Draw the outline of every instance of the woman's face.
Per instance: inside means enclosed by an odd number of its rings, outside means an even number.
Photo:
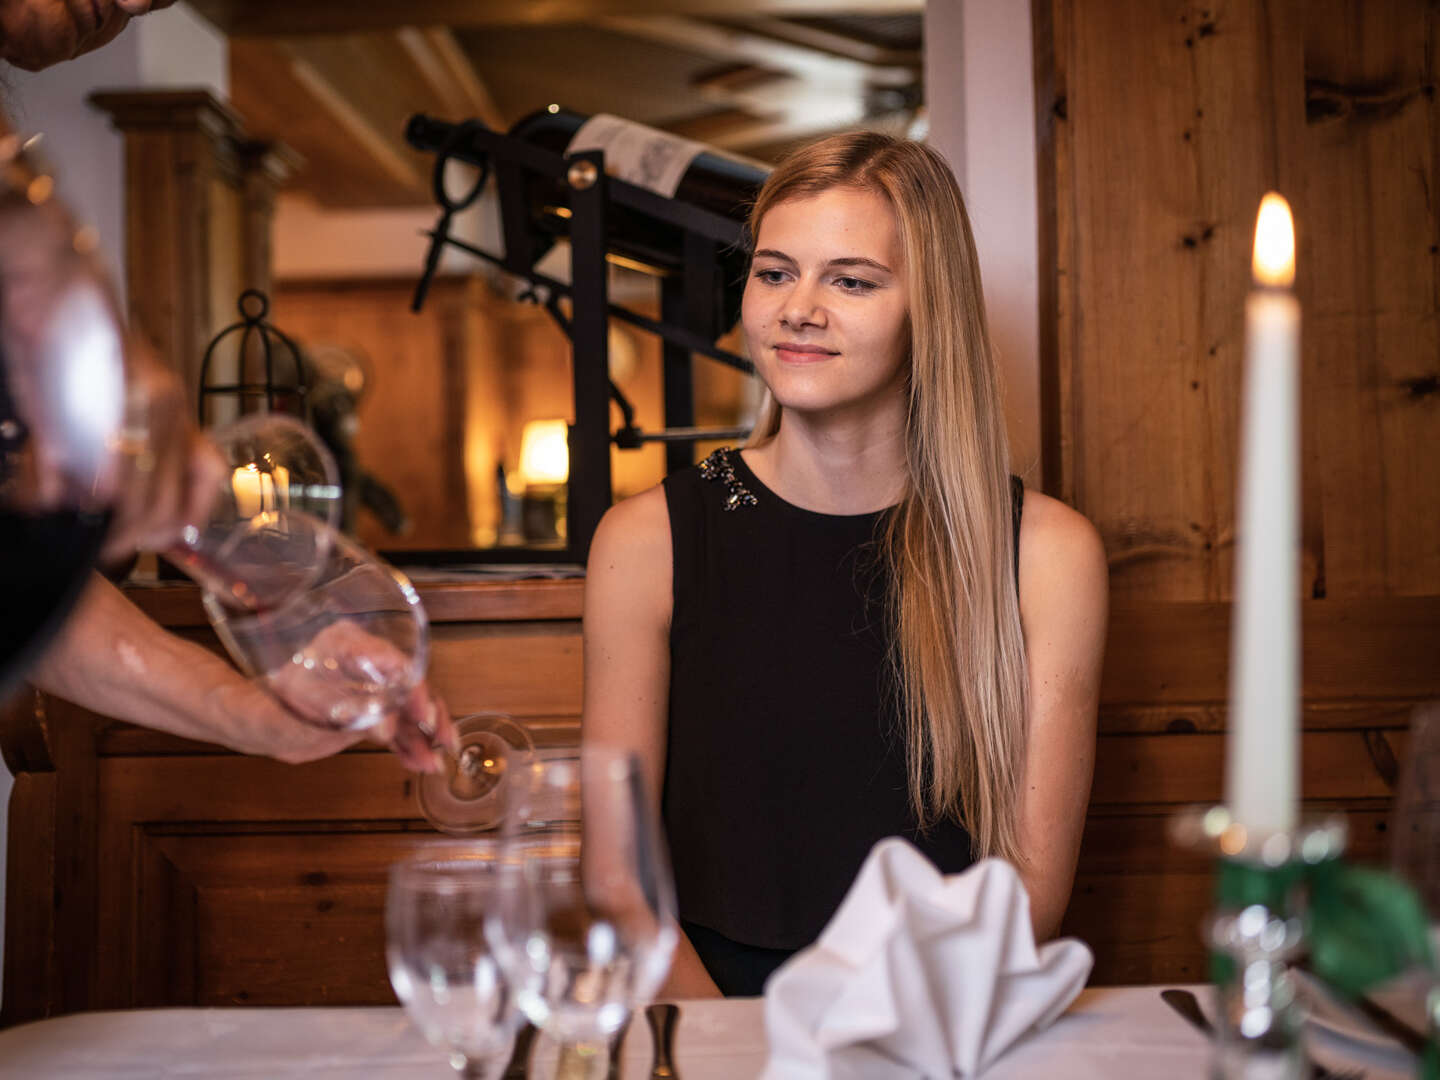
[[[909,352],[908,302],[898,221],[888,200],[873,191],[837,187],[814,196],[789,200],[773,206],[761,221],[742,307],[742,323],[752,361],[779,403],[788,410],[820,413],[882,400],[900,391]]]
[[[63,60],[70,59],[108,43],[124,28],[130,17],[172,5],[175,0],[0,0],[0,58],[24,70],[37,71]]]

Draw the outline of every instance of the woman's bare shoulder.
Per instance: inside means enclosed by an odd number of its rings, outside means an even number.
[[[629,561],[637,555],[653,558],[663,552],[668,564],[671,544],[667,501],[662,485],[657,485],[613,505],[604,515],[592,541],[590,557],[593,571],[596,552],[601,551],[608,557]]]
[[[611,507],[603,517],[592,540],[587,566],[587,609],[591,599],[612,599],[632,608],[639,604],[653,607],[658,614],[668,615],[673,560],[667,500],[662,486],[656,485]]]
[[[1099,532],[1086,517],[1063,502],[1040,492],[1027,489],[1024,497],[1020,538],[1020,592],[1022,599],[1038,594],[1036,588],[1026,589],[1027,583],[1039,586],[1045,591],[1054,586],[1066,585],[1104,589],[1108,576],[1105,553]]]

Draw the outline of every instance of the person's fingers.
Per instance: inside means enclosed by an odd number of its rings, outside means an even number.
[[[448,713],[443,704],[431,694],[427,686],[422,683],[411,690],[396,720],[395,732],[392,745],[398,755],[411,767],[421,771],[440,771],[444,766],[440,750],[448,745],[453,751],[459,749],[454,744]]]
[[[191,443],[181,516],[185,524],[203,525],[208,518],[226,478],[227,465],[212,442],[196,430],[191,433]]]
[[[438,755],[431,749],[427,738],[415,724],[406,722],[403,718],[397,724],[391,744],[392,749],[406,767],[417,772],[439,772],[442,768],[442,763]]]
[[[437,694],[430,692],[429,697],[435,709],[435,718],[434,731],[431,741],[432,746],[445,747],[453,754],[458,754],[460,750],[460,737],[446,702]]]

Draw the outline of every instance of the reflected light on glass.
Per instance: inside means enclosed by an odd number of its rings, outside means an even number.
[[[63,441],[72,468],[97,471],[111,448],[124,416],[125,392],[123,345],[111,308],[97,287],[87,283],[71,288],[53,311],[45,341],[47,370],[62,373],[57,387],[56,414],[67,436]]]

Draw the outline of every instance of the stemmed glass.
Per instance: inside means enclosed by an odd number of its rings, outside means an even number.
[[[255,610],[273,606],[311,585],[325,566],[341,510],[342,493],[336,461],[315,432],[292,417],[281,414],[253,414],[207,433],[227,467],[207,520],[187,525],[178,540],[164,554],[226,607]]]
[[[589,747],[579,751],[541,751],[525,772],[524,781],[508,784],[501,842],[507,878],[487,921],[487,931],[520,1007],[529,1020],[561,1046],[557,1077],[577,1080],[606,1074],[608,1042],[625,1026],[634,1009],[649,1002],[667,975],[677,939],[673,883],[658,822],[636,757],[617,750]]]
[[[351,730],[371,728],[388,714],[400,710],[425,676],[428,652],[428,620],[418,594],[407,577],[324,523],[299,511],[257,514],[236,536],[240,546],[256,543],[255,532],[276,532],[283,538],[287,530],[300,528],[324,538],[327,553],[309,585],[270,607],[254,611],[229,608],[208,590],[202,601],[212,626],[234,660],[247,674],[258,678],[302,717],[322,726]]]
[[[511,993],[485,938],[484,919],[495,903],[501,873],[494,844],[471,843],[462,848],[445,846],[424,851],[392,867],[386,905],[387,965],[392,986],[413,1021],[431,1044],[446,1052],[452,1068],[468,1080],[498,1077],[520,1022]]]
[[[505,808],[505,787],[517,775],[523,780],[533,757],[534,743],[526,728],[505,713],[483,712],[456,719],[459,753],[441,750],[443,771],[421,775],[417,784],[417,798],[422,814],[438,830],[453,835],[470,835],[496,828],[500,824]]]

